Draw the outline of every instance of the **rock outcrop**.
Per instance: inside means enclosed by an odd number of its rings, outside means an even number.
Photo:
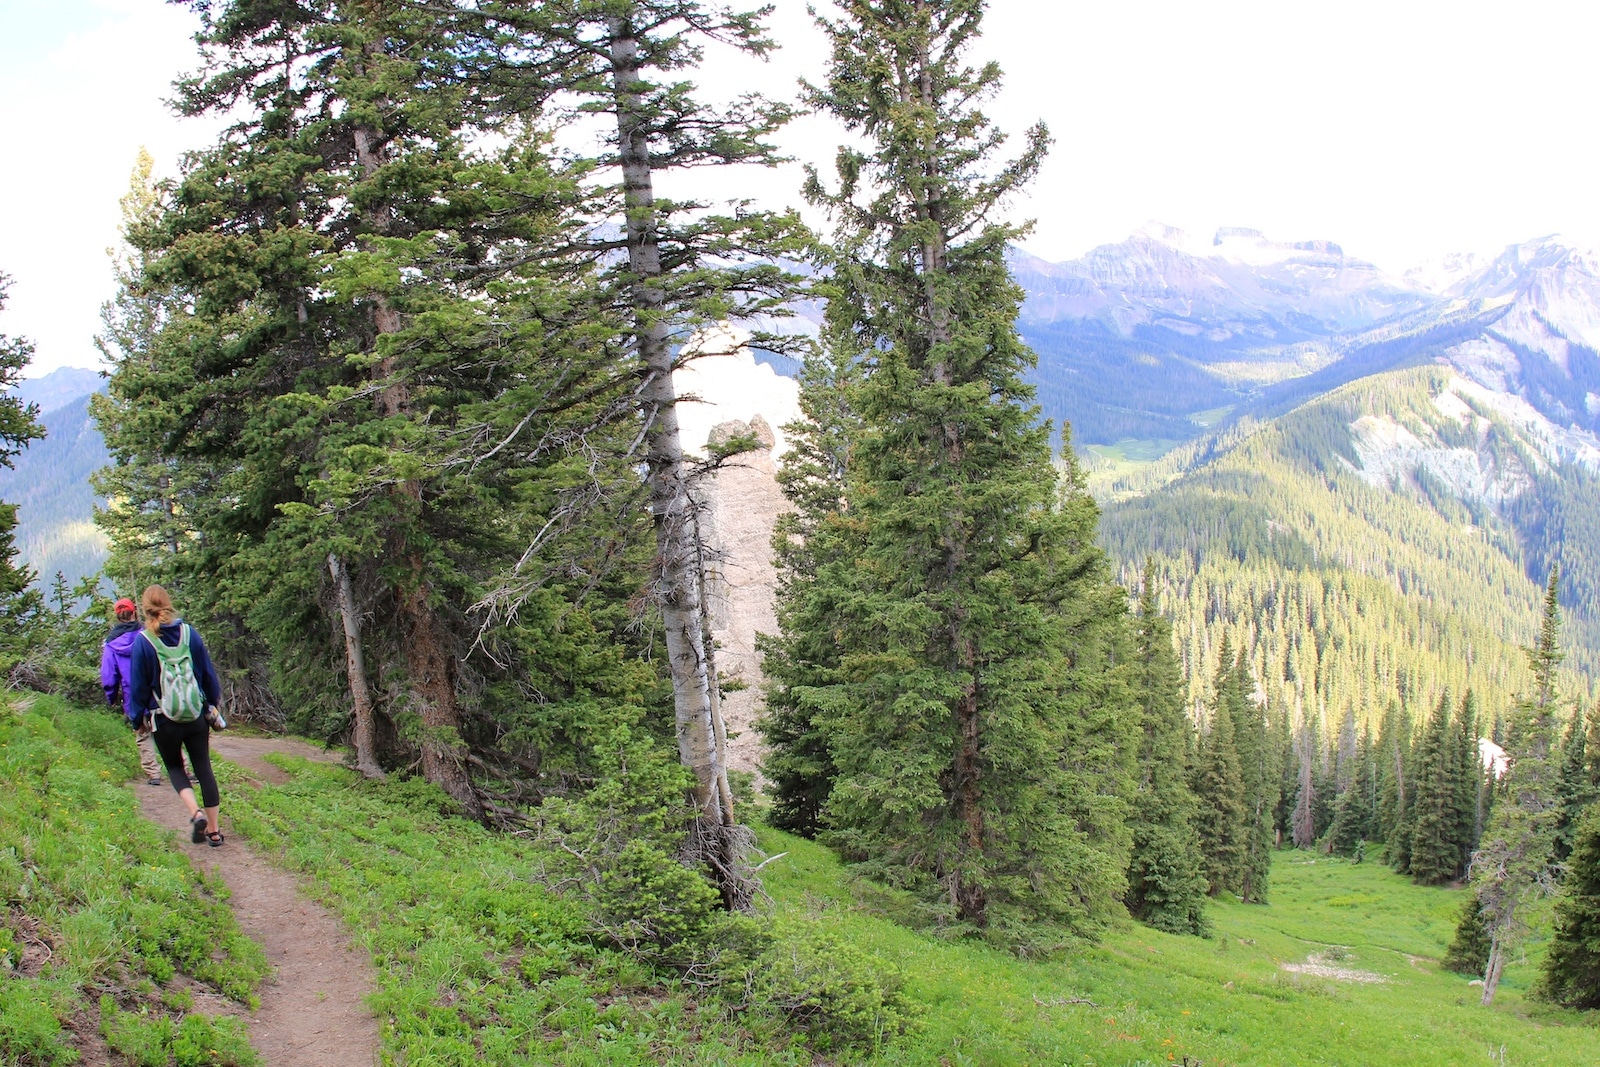
[[[763,679],[755,635],[776,630],[774,602],[778,580],[771,546],[776,519],[787,505],[776,479],[773,428],[758,414],[749,421],[720,422],[710,433],[711,443],[746,437],[755,438],[758,447],[730,458],[700,485],[702,534],[710,551],[707,589],[718,668],[723,681],[723,718],[730,736],[728,760],[730,770],[758,771],[762,744],[752,725],[763,709]]]

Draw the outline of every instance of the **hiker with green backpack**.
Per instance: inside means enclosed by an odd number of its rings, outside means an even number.
[[[172,784],[189,811],[192,842],[218,847],[225,843],[218,820],[220,794],[209,758],[209,730],[225,726],[217,709],[221,701],[220,682],[201,636],[176,615],[168,592],[158,584],[145,588],[141,599],[146,625],[131,649],[131,706],[143,711],[150,724],[153,739]],[[184,751],[201,789],[202,806],[196,800],[193,785],[183,766]]]

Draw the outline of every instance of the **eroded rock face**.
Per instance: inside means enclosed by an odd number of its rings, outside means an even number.
[[[762,713],[764,679],[755,645],[756,633],[777,631],[774,603],[778,579],[771,544],[777,517],[788,507],[777,482],[772,427],[758,414],[749,421],[722,422],[712,429],[709,439],[713,444],[749,436],[758,441],[758,447],[729,459],[700,485],[702,535],[709,549],[708,592],[717,667],[723,679],[722,715],[730,737],[727,763],[732,770],[757,771],[762,752],[761,740],[751,724]]]

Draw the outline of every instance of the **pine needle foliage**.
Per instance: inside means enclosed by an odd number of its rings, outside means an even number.
[[[1242,889],[1248,845],[1250,807],[1236,741],[1236,724],[1239,717],[1232,709],[1246,700],[1239,689],[1232,644],[1225,632],[1220,649],[1214,701],[1209,718],[1209,727],[1201,740],[1192,783],[1200,804],[1199,828],[1203,867],[1211,897]]]
[[[1536,991],[1549,999],[1569,1007],[1584,1009],[1600,1008],[1600,808],[1591,808],[1575,829],[1573,850],[1568,861],[1561,892],[1555,903],[1553,935],[1544,960],[1542,977]]]
[[[1087,931],[1120,912],[1129,841],[1126,817],[1139,722],[1126,672],[1116,667],[1126,647],[1126,607],[1095,541],[1098,511],[1069,452],[1060,477],[1023,373],[1034,360],[1013,329],[1021,294],[1009,275],[1004,251],[1020,230],[995,220],[1005,201],[1036,173],[1048,139],[1042,126],[1031,130],[1017,159],[995,165],[1003,137],[977,109],[1000,82],[997,64],[968,65],[984,11],[976,0],[842,3],[837,18],[820,20],[832,48],[827,80],[809,91],[811,104],[843,121],[862,141],[839,151],[835,186],[811,173],[807,194],[835,220],[834,246],[827,256],[830,334],[859,354],[859,385],[847,394],[861,430],[850,451],[836,522],[851,548],[839,567],[825,567],[784,613],[789,627],[821,623],[814,606],[831,604],[827,633],[839,651],[820,659],[816,676],[790,690],[827,742],[834,777],[822,815],[830,842],[886,879],[912,887],[961,924],[1024,951],[1051,944],[1066,930]],[[782,638],[793,653],[805,657],[814,644],[791,629]]]
[[[32,570],[16,563],[16,505],[0,502],[0,632],[0,667],[7,676],[31,640],[32,623],[44,608],[39,594],[28,589],[35,576]],[[0,334],[0,466],[10,467],[14,456],[31,441],[43,437],[44,430],[37,420],[37,406],[25,404],[10,391],[19,381],[33,354],[33,344],[25,339]],[[10,278],[0,273],[0,312],[4,309]]]
[[[617,617],[571,610],[573,591],[606,584],[602,563],[574,551],[554,597],[528,603],[520,625],[485,634],[469,612],[490,576],[515,566],[537,529],[555,528],[573,545],[615,546],[620,535],[554,519],[573,485],[633,483],[631,469],[597,455],[608,409],[627,381],[614,372],[613,321],[595,307],[590,275],[550,255],[572,241],[573,176],[552,158],[534,115],[489,148],[479,135],[493,123],[450,76],[456,39],[439,10],[392,2],[198,3],[208,66],[178,90],[183,113],[222,115],[234,124],[193,157],[154,207],[142,193],[130,203],[128,267],[106,333],[116,365],[100,416],[117,468],[106,481],[131,490],[107,516],[146,564],[175,577],[184,610],[204,622],[227,657],[270,666],[266,683],[300,729],[333,736],[352,728],[364,771],[415,764],[474,817],[491,813],[474,777],[488,768],[537,773],[553,746],[585,759],[568,731],[583,726],[597,689],[636,694],[639,680],[610,653]],[[555,647],[561,664],[529,660]]]
[[[1138,801],[1131,818],[1133,838],[1125,902],[1133,917],[1167,932],[1205,936],[1209,928],[1205,914],[1206,881],[1202,873],[1199,835],[1194,826],[1200,810],[1186,776],[1193,739],[1183,704],[1182,682],[1173,646],[1170,621],[1160,612],[1153,568],[1147,566],[1135,624],[1134,666],[1144,734],[1138,761]]]
[[[1506,745],[1509,764],[1502,798],[1497,805],[1472,864],[1471,879],[1490,946],[1484,977],[1483,1005],[1491,1004],[1507,959],[1528,931],[1527,911],[1533,901],[1554,891],[1555,872],[1552,866],[1559,809],[1556,799],[1558,768],[1555,757],[1556,669],[1563,657],[1560,648],[1559,570],[1551,568],[1537,643],[1526,651],[1533,674],[1533,692],[1519,701],[1510,721]]]

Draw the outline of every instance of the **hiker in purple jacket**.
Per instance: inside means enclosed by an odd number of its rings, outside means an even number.
[[[102,687],[108,707],[120,708],[128,724],[134,731],[141,767],[148,784],[158,787],[162,782],[160,766],[145,717],[134,709],[132,700],[131,645],[140,638],[135,605],[131,599],[121,597],[114,605],[116,621],[104,643],[100,671]]]

